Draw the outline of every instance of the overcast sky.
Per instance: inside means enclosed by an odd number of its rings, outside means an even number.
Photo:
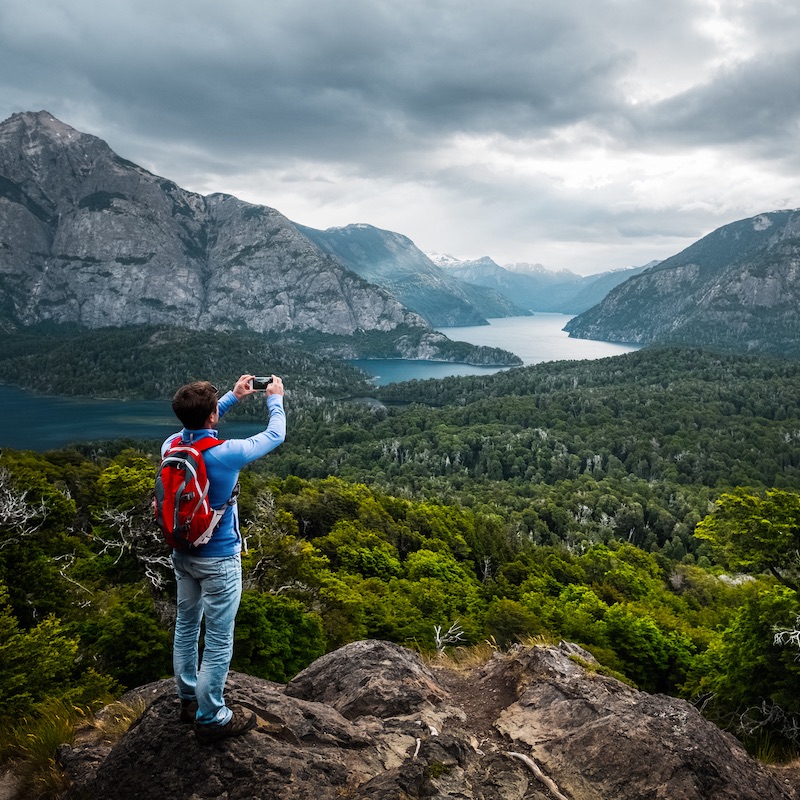
[[[0,116],[45,109],[75,128],[102,137],[120,155],[199,193],[224,192],[276,208],[294,221],[320,228],[360,222],[405,233],[421,248],[467,259],[488,255],[498,262],[529,261],[586,274],[671,256],[718,226],[766,211],[800,206],[800,3],[790,0],[231,0],[2,0],[0,7]]]

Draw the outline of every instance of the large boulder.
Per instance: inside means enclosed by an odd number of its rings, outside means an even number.
[[[695,800],[779,798],[786,796],[779,784],[750,758],[735,738],[708,722],[693,705],[672,697],[643,693],[614,679],[584,670],[578,660],[567,659],[557,650],[536,647],[512,655],[521,677],[518,700],[503,710],[496,722],[496,729],[525,753],[531,755],[570,798],[636,800],[641,798]]]
[[[257,712],[258,726],[245,736],[204,745],[196,742],[191,726],[179,723],[179,706],[168,681],[141,692],[149,704],[139,720],[114,747],[85,743],[63,751],[60,759],[74,780],[71,797],[123,800],[198,800],[205,798],[249,800],[458,798],[462,800],[586,800],[644,798],[790,800],[793,788],[764,770],[729,736],[704,719],[690,704],[668,697],[647,695],[593,670],[591,655],[573,646],[519,648],[468,671],[426,665],[415,653],[383,641],[355,642],[321,658],[285,686],[232,672],[226,697]]]
[[[416,654],[395,644],[377,641],[363,641],[350,644],[320,658],[289,682],[284,692],[291,697],[328,704],[350,720],[371,715],[383,718],[395,717],[423,712],[430,707],[440,706],[449,698],[448,693],[438,685],[435,674],[422,663]]]

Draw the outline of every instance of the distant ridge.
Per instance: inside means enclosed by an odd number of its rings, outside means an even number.
[[[406,236],[365,224],[355,224],[320,230],[301,225],[296,226],[316,245],[368,281],[384,288],[407,307],[417,313],[434,326],[468,326],[486,324],[487,317],[502,317],[530,313],[494,290],[479,289],[461,280],[435,263]]]
[[[684,343],[800,357],[800,210],[783,210],[760,214],[719,228],[684,250],[612,290],[600,304],[570,321],[567,328],[572,336],[621,342],[656,343]]]
[[[582,277],[568,270],[550,271],[540,264],[518,263],[501,266],[488,257],[470,261],[459,261],[451,257],[437,256],[440,265],[453,275],[464,282],[495,291],[531,312],[555,312],[567,314],[578,314],[600,302],[611,289],[648,267],[635,267]]]

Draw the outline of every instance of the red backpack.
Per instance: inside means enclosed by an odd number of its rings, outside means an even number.
[[[206,436],[195,443],[183,443],[179,435],[170,444],[163,458],[155,479],[154,508],[155,518],[169,546],[178,550],[187,550],[193,546],[200,546],[208,542],[231,501],[235,502],[234,496],[220,509],[213,509],[208,500],[209,482],[202,452],[221,444],[225,441]]]

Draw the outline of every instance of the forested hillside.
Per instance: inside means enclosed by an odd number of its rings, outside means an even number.
[[[530,637],[578,641],[609,670],[647,690],[684,695],[763,755],[797,752],[800,669],[791,635],[800,609],[797,551],[800,546],[800,364],[719,354],[664,348],[593,362],[544,364],[492,376],[409,383],[376,390],[384,406],[332,400],[290,408],[287,443],[244,473],[240,508],[251,550],[245,560],[246,589],[238,622],[233,668],[283,682],[324,651],[365,636],[386,639],[432,653],[445,648],[447,630],[455,644],[502,648]],[[20,753],[21,741],[57,708],[89,706],[170,672],[171,577],[166,553],[150,520],[149,501],[156,464],[156,442],[138,446],[86,444],[44,454],[3,450],[0,458],[0,681],[5,686],[0,713],[7,721],[27,720],[3,743],[7,753]]]
[[[796,400],[800,377],[800,365],[784,361],[720,355],[692,349],[646,350],[605,360],[543,364],[498,374],[391,385],[374,390],[386,405],[382,410],[349,404],[304,410],[293,417],[290,440],[270,459],[269,470],[315,478],[333,473],[395,491],[399,489],[473,506],[502,510],[509,522],[520,522],[527,514],[526,533],[591,538],[608,530],[648,549],[674,547],[676,553],[693,551],[692,519],[706,515],[709,499],[719,487],[740,485],[797,488],[800,477],[800,413]],[[627,507],[625,521],[617,513]]]
[[[285,341],[278,346],[268,337],[247,331],[227,332],[205,332],[201,338],[196,332],[161,326],[138,326],[90,331],[75,326],[43,325],[1,336],[0,381],[39,392],[60,395],[151,399],[170,398],[178,386],[190,380],[207,379],[220,386],[232,386],[244,369],[257,373],[282,374],[301,400],[317,396],[340,396],[342,384],[353,383],[362,390],[367,387],[363,375],[340,360],[317,355]]]
[[[170,398],[178,386],[192,379],[208,379],[220,386],[231,386],[243,371],[282,375],[291,389],[293,401],[301,404],[319,397],[339,397],[371,391],[365,375],[342,361],[340,357],[399,358],[428,348],[427,341],[435,337],[438,358],[482,364],[518,364],[519,358],[501,349],[450,341],[442,335],[408,327],[393,332],[369,331],[346,337],[309,332],[267,335],[248,331],[207,331],[201,336],[194,331],[163,326],[135,326],[86,330],[76,326],[44,324],[0,336],[0,382],[51,394],[146,399]]]

